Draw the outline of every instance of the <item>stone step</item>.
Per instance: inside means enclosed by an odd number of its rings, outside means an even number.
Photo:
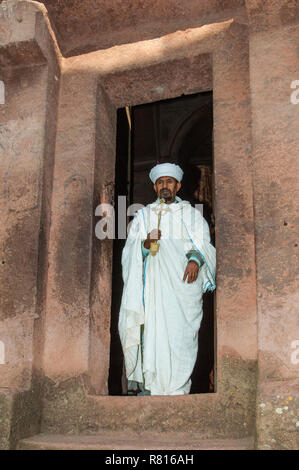
[[[126,429],[136,432],[177,432],[178,429],[182,432],[195,432],[205,438],[224,437],[228,436],[217,436],[214,432],[215,426],[212,424],[213,432],[206,436],[207,428],[211,423],[209,423],[205,412],[208,406],[212,408],[215,401],[215,394],[205,394],[203,395],[165,396],[141,397],[119,397],[91,396],[94,408],[98,413],[98,424],[100,428],[110,429],[116,431],[122,431]],[[212,422],[216,418],[212,412],[210,418]]]
[[[250,450],[254,449],[254,441],[253,437],[249,437],[240,439],[218,439],[212,440],[202,439],[202,437],[193,433],[181,433],[177,432],[163,433],[156,433],[152,432],[142,433],[102,431],[95,435],[70,435],[48,434],[41,434],[21,440],[18,445],[18,450]]]
[[[95,434],[102,429],[118,432],[158,432],[162,433],[169,432],[193,432],[201,435],[202,439],[210,439],[244,437],[250,433],[251,424],[241,416],[231,427],[227,417],[227,412],[223,417],[223,411],[217,403],[215,394],[172,396],[138,397],[96,396],[86,396],[82,395],[82,400],[73,397],[65,403],[62,397],[59,401],[48,401],[43,408],[43,416],[41,432],[48,434]]]

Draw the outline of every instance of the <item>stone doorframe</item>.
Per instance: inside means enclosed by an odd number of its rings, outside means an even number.
[[[89,394],[108,395],[112,266],[113,240],[99,241],[94,234],[95,223],[99,220],[94,215],[98,203],[113,203],[117,108],[151,102],[204,91],[213,90],[214,104],[214,158],[217,267],[216,311],[217,331],[217,393],[197,395],[198,405],[207,409],[220,407],[224,418],[228,416],[246,433],[253,429],[255,408],[257,346],[256,286],[251,158],[251,112],[250,105],[248,29],[232,20],[175,33],[156,39],[117,47],[63,60],[58,116],[52,200],[52,215],[50,231],[48,280],[45,307],[43,373],[55,383],[84,375]]]

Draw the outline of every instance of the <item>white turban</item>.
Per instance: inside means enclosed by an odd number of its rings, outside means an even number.
[[[183,176],[183,172],[181,168],[178,165],[170,163],[161,163],[163,164],[158,164],[154,167],[151,170],[149,176],[154,185],[158,178],[159,178],[163,176],[169,176],[174,178],[179,182],[181,181]]]

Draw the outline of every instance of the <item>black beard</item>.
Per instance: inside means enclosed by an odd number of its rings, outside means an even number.
[[[160,198],[162,198],[166,201],[173,201],[174,199],[172,193],[169,191],[161,190],[160,193]]]

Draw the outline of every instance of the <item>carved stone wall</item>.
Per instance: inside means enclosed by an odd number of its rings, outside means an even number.
[[[297,337],[295,256],[297,251],[295,209],[298,136],[296,129],[299,106],[290,102],[291,82],[299,78],[297,50],[298,19],[295,1],[220,2],[187,2],[168,1],[170,9],[163,10],[159,1],[159,18],[147,18],[145,14],[153,2],[145,0],[140,8],[133,9],[133,2],[124,2],[128,9],[122,11],[123,27],[116,35],[115,10],[107,11],[107,2],[98,0],[94,3],[105,16],[92,20],[89,2],[72,2],[74,15],[68,19],[67,3],[19,1],[0,12],[0,79],[5,87],[5,103],[0,105],[1,227],[0,287],[1,291],[0,340],[4,346],[4,363],[0,363],[0,431],[2,448],[14,448],[19,439],[38,432],[71,433],[96,432],[100,429],[160,429],[165,432],[178,428],[200,433],[206,438],[255,436],[258,448],[295,448],[298,434],[298,365],[291,361],[291,344]],[[215,207],[217,262],[216,319],[217,325],[217,393],[170,398],[147,397],[140,415],[140,402],[133,397],[109,397],[107,384],[109,367],[112,260],[112,240],[99,241],[95,236],[95,210],[99,203],[113,203],[117,108],[213,90]],[[90,32],[102,25],[107,27],[107,35],[97,36]],[[131,23],[133,16],[138,25],[135,29]],[[89,44],[91,36],[99,38]]]

